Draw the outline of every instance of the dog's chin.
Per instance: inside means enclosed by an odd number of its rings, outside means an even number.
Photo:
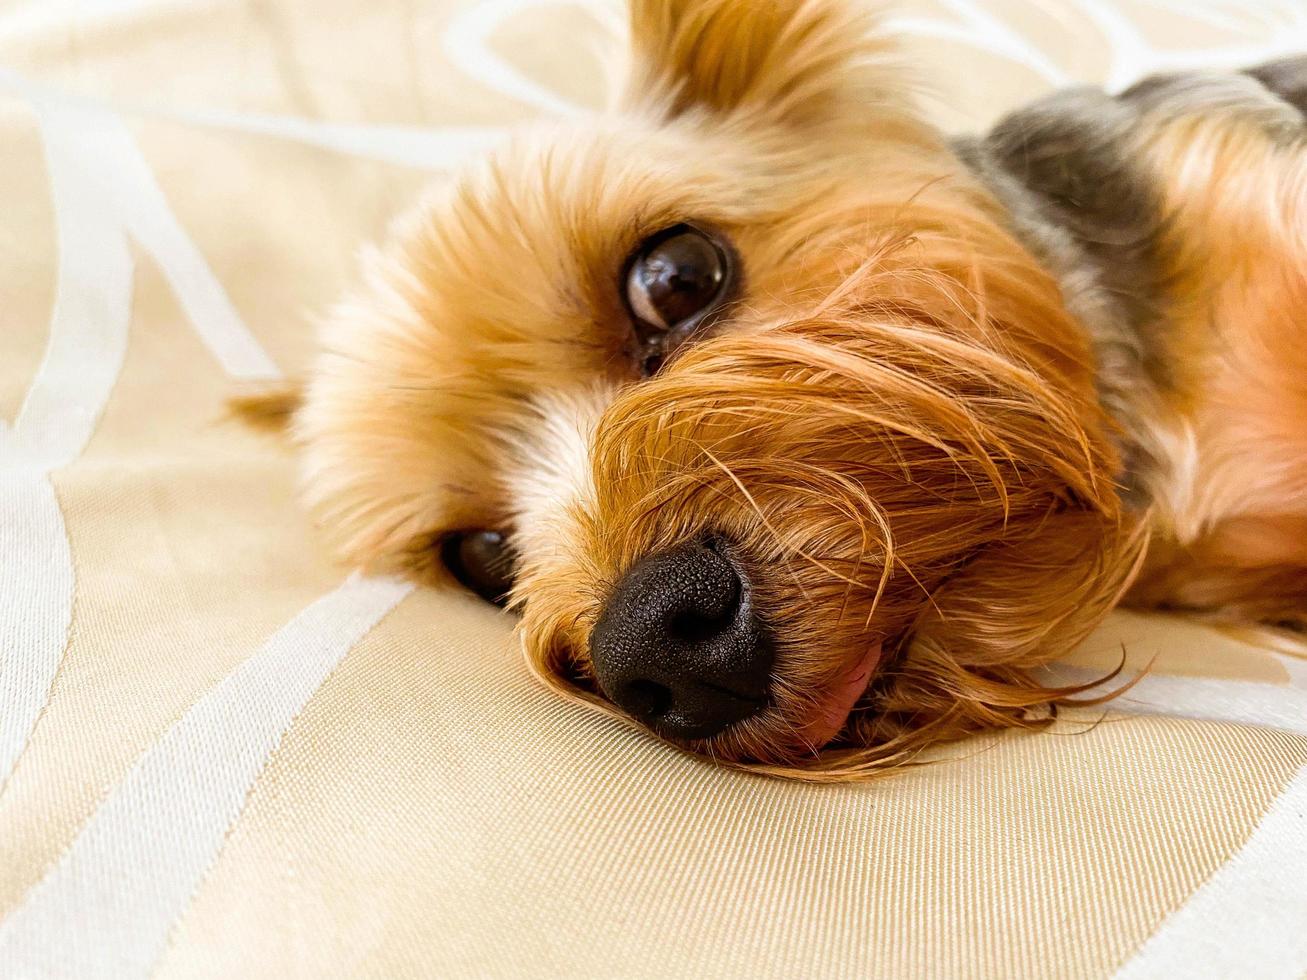
[[[838,736],[845,726],[856,704],[866,692],[882,656],[882,644],[876,643],[850,668],[835,678],[819,701],[810,718],[798,731],[800,742],[814,751],[822,749]]]
[[[778,719],[766,719],[766,715],[730,728],[719,736],[699,741],[669,738],[671,742],[698,754],[709,756],[719,761],[786,767],[799,767],[817,757],[822,750],[838,739],[871,684],[882,658],[882,646],[879,642],[872,645],[857,661],[837,675],[808,700],[803,720],[797,722]],[[736,731],[738,726],[749,731]]]

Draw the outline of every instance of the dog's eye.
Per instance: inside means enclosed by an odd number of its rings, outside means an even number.
[[[644,325],[654,331],[665,332],[692,325],[713,308],[722,297],[729,278],[728,256],[724,249],[703,232],[684,224],[663,230],[644,242],[631,260],[625,286],[626,299],[632,314]]]
[[[458,582],[487,601],[500,606],[505,604],[513,584],[514,555],[504,535],[496,531],[478,530],[450,534],[444,540],[441,551],[444,564]]]

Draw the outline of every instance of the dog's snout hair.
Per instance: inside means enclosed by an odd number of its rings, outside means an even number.
[[[1001,724],[1038,723],[1029,710],[1051,696],[1032,676],[1050,648],[1073,644],[1118,600],[1142,544],[1122,511],[1110,473],[1114,455],[1098,417],[1083,342],[1062,313],[1055,284],[1026,262],[1016,244],[995,228],[984,252],[1011,275],[987,275],[983,305],[973,282],[929,267],[932,253],[953,257],[971,250],[947,234],[887,245],[846,281],[824,309],[755,326],[745,343],[729,336],[702,344],[650,383],[627,390],[608,408],[592,448],[596,497],[571,546],[606,581],[681,540],[724,531],[748,573],[758,613],[775,642],[776,678],[770,706],[727,730],[713,751],[833,775],[855,775],[913,755],[931,741]],[[574,696],[595,696],[584,645],[604,602],[585,610],[570,591],[576,572],[527,561],[523,632],[539,673]],[[889,664],[868,692],[845,747],[816,756],[800,737],[814,708],[865,648],[884,643]],[[1005,315],[1042,323],[1037,336]]]

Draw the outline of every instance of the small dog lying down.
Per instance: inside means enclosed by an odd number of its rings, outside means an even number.
[[[861,5],[843,0],[632,0],[630,69],[614,109],[591,119],[526,132],[426,200],[368,262],[363,284],[332,315],[306,389],[244,402],[248,414],[292,412],[308,499],[354,563],[464,586],[521,610],[521,634],[533,671],[564,694],[622,711],[673,743],[733,763],[805,778],[853,778],[910,760],[925,746],[985,729],[1040,726],[1076,689],[1043,687],[1038,668],[1068,651],[1118,602],[1300,629],[1307,618],[1307,57],[1246,72],[1150,78],[1115,98],[1091,88],[1062,92],[1013,114],[986,136],[949,142],[916,115],[889,44]]]

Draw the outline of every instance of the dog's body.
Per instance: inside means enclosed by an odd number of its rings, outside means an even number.
[[[662,736],[715,757],[811,778],[855,777],[910,758],[928,744],[990,727],[1041,725],[1069,690],[1044,687],[1036,671],[1080,640],[1120,598],[1264,623],[1304,625],[1307,603],[1307,58],[1248,74],[1152,79],[1116,99],[1088,90],[1061,94],[1013,115],[985,138],[946,142],[912,110],[887,47],[855,4],[833,0],[633,0],[630,79],[614,111],[574,127],[525,136],[426,202],[370,263],[367,282],[330,318],[322,356],[295,416],[309,498],[353,561],[439,581],[453,575],[490,599],[511,588],[531,665],[564,693],[632,714]]]
[[[1297,57],[1241,74],[1196,73],[1147,79],[1114,99],[1095,89],[1065,91],[1011,115],[983,139],[958,141],[957,150],[1007,207],[1014,232],[1061,282],[1066,303],[1093,339],[1100,399],[1118,424],[1124,496],[1135,510],[1150,510],[1153,538],[1148,564],[1127,599],[1134,604],[1223,613],[1245,621],[1307,625],[1307,190],[1307,57]]]

